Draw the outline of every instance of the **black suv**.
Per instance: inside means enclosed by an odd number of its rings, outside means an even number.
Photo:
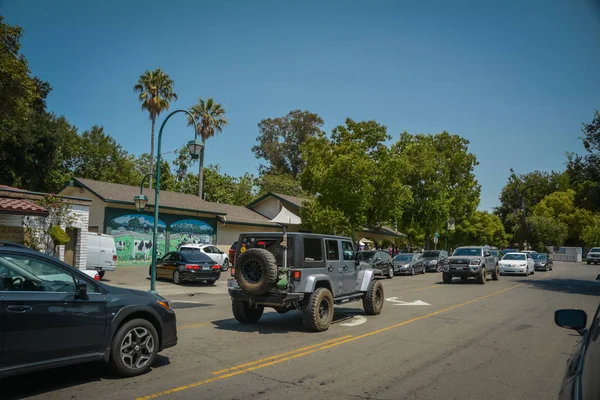
[[[101,360],[109,363],[120,376],[134,376],[149,371],[159,351],[177,344],[176,318],[169,301],[157,295],[141,291],[112,287],[96,281],[74,268],[54,258],[18,245],[11,246],[4,243],[0,248],[0,315],[4,325],[0,331],[0,378],[16,374],[72,364]]]
[[[232,273],[236,278],[228,280],[228,288],[232,301],[232,311],[235,318],[241,323],[250,324],[258,322],[262,315],[265,307],[273,307],[278,313],[285,313],[291,310],[301,310],[304,326],[313,331],[324,331],[328,329],[332,321],[334,313],[334,305],[362,299],[364,312],[369,315],[381,314],[385,298],[382,283],[374,278],[376,271],[356,258],[354,247],[351,238],[337,236],[303,233],[288,233],[285,238],[281,233],[258,232],[241,234],[237,243],[234,267]]]

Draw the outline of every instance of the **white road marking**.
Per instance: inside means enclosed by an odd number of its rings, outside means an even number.
[[[349,327],[361,325],[367,322],[367,318],[363,316],[354,316],[350,321],[345,323],[341,323],[340,325],[345,326],[351,326]]]
[[[395,303],[394,305],[432,305],[430,304],[420,300],[418,300],[411,302],[402,301],[397,298],[399,297],[391,297],[386,299],[386,301],[389,301]]]

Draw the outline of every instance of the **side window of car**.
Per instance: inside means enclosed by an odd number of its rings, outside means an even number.
[[[354,258],[354,251],[352,243],[347,241],[342,241],[342,245],[343,259],[346,260],[353,260]]]
[[[304,238],[304,260],[310,262],[316,261],[315,262],[323,260],[322,249],[322,239],[318,238]]]
[[[177,253],[173,253],[171,256],[170,260],[174,262],[177,262],[181,260],[181,256]]]
[[[336,240],[326,240],[327,261],[328,260],[335,261],[339,261],[339,252],[338,241]]]
[[[0,265],[5,268],[6,273],[2,279],[2,289],[12,291],[37,291],[74,293],[76,290],[75,282],[73,274],[62,268],[47,261],[25,255],[4,255],[0,257]]]

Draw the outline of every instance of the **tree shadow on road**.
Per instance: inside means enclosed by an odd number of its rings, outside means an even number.
[[[600,282],[593,280],[570,279],[558,278],[548,278],[546,279],[524,279],[516,280],[515,282],[523,283],[535,289],[546,290],[564,293],[585,295],[594,296],[600,296]]]
[[[245,325],[239,322],[234,318],[219,320],[210,322],[218,329],[239,332],[253,332],[261,334],[285,334],[295,332],[306,332],[307,330],[303,325],[302,318],[300,312],[295,310],[291,310],[285,314],[280,314],[276,312],[266,312],[266,309],[258,323]],[[357,315],[364,315],[364,310],[356,308],[341,308],[335,308],[334,316],[332,324],[341,323],[347,321]]]
[[[74,365],[37,372],[4,379],[2,383],[2,388],[0,392],[0,398],[8,400],[15,400],[33,396],[39,396],[57,390],[64,389],[92,382],[109,381],[123,378],[118,376],[109,368],[107,364],[100,362],[87,363]],[[170,364],[169,358],[158,354],[152,369],[155,369]]]

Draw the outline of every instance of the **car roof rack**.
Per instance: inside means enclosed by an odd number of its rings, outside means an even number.
[[[12,247],[26,249],[31,249],[21,244],[13,242],[5,241],[0,240],[0,247]]]

